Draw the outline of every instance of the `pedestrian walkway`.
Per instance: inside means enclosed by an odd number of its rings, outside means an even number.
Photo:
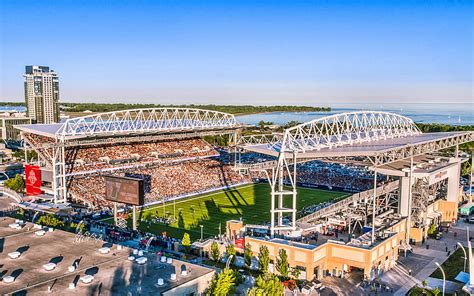
[[[393,287],[395,291],[394,295],[402,296],[407,294],[410,289],[416,285],[422,286],[421,282],[426,279],[438,268],[436,262],[442,264],[457,247],[457,242],[461,242],[464,246],[466,243],[466,231],[458,228],[445,233],[441,240],[428,239],[423,246],[413,246],[413,252],[407,254],[407,258],[402,255],[399,259],[399,263],[396,267],[382,275],[381,281]],[[455,289],[456,285],[450,285],[455,290],[459,287]],[[439,287],[441,290],[442,284]]]

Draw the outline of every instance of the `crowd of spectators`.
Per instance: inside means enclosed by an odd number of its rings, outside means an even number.
[[[166,200],[170,198],[184,196],[234,185],[252,182],[250,176],[240,175],[229,166],[221,163],[220,161],[212,159],[194,159],[196,160],[182,162],[171,165],[157,165],[134,168],[129,171],[114,172],[113,174],[117,175],[137,177],[144,179],[145,203]],[[69,190],[73,197],[87,204],[100,207],[108,207],[109,203],[105,199],[105,178],[99,173],[80,176],[70,177]]]
[[[38,135],[29,133],[24,133],[23,136],[26,140],[34,149],[38,154],[40,157],[41,161],[46,161],[45,165],[49,167],[52,167],[52,162],[51,155],[52,157],[54,151],[53,150],[54,140],[48,137]]]
[[[69,178],[68,185],[69,191],[73,197],[91,205],[102,207],[106,207],[110,205],[105,199],[105,181],[102,175],[109,174],[142,177],[145,181],[145,199],[146,203],[165,200],[170,198],[194,194],[237,184],[249,183],[254,179],[267,179],[264,173],[251,171],[249,175],[241,175],[232,169],[235,156],[232,152],[222,149],[216,149],[199,137],[187,139],[145,142],[68,147],[66,151],[66,158],[67,174],[81,173],[76,176]],[[373,187],[373,174],[366,167],[343,164],[314,161],[298,165],[297,182],[301,184],[321,186],[331,189],[344,190],[354,192],[367,190]],[[43,159],[49,160],[52,153],[51,148],[43,144],[54,144],[52,139],[37,135],[26,133],[24,135],[31,144],[36,147],[37,152],[44,155]],[[240,157],[240,163],[250,163],[272,161],[274,157],[253,153],[243,153]],[[385,177],[379,176],[379,181]]]
[[[180,140],[132,143],[120,144],[112,144],[96,146],[82,146],[66,149],[66,163],[68,173],[72,173],[88,171],[94,171],[106,168],[110,168],[132,163],[139,163],[144,164],[154,162],[160,163],[193,158],[200,158],[217,156],[218,152],[209,144],[200,138],[193,138]]]
[[[358,166],[351,166],[343,164],[333,163],[327,163],[314,161],[300,165],[297,170],[297,180],[299,183],[310,184],[327,187],[329,189],[338,189],[353,192],[365,191],[373,187],[373,173],[364,167]],[[383,180],[383,176],[379,175],[378,182]]]

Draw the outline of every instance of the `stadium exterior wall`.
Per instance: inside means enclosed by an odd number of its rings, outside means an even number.
[[[363,270],[365,279],[373,279],[377,273],[386,271],[394,267],[402,246],[401,243],[405,240],[406,230],[406,217],[387,229],[395,234],[369,248],[359,247],[344,244],[343,242],[333,240],[329,240],[321,245],[315,246],[297,243],[293,243],[279,239],[273,239],[267,240],[260,238],[250,237],[246,237],[245,242],[250,244],[253,252],[258,256],[259,248],[264,245],[269,249],[271,259],[276,262],[278,258],[279,249],[285,249],[288,255],[288,260],[291,267],[303,267],[306,271],[306,279],[311,281],[314,277],[320,278],[326,275],[340,276],[342,272],[348,272],[350,267],[359,268]],[[457,218],[457,203],[444,200],[438,200],[429,206],[431,213],[440,213],[440,218],[438,222],[451,222]],[[418,228],[412,227],[410,231],[410,238],[417,243],[421,243],[424,234],[426,238],[428,226],[424,228]]]

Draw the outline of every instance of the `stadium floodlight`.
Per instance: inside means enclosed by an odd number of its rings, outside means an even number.
[[[445,294],[445,290],[446,278],[444,270],[441,265],[437,262],[435,262],[436,266],[439,268],[442,273],[443,278],[442,295],[444,296]]]
[[[462,249],[464,253],[464,266],[463,270],[464,272],[466,271],[466,267],[467,255],[466,251],[463,245],[459,242],[457,242],[457,245],[462,248]]]

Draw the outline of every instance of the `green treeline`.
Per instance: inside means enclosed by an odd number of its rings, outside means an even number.
[[[2,102],[0,105],[3,106],[14,106],[14,107],[18,106],[22,106],[26,107],[26,106],[25,102]]]
[[[218,111],[227,113],[238,114],[248,114],[268,112],[308,112],[327,111],[331,111],[331,107],[320,107],[298,106],[262,106],[240,105],[216,105],[212,104],[206,105],[197,105],[193,104],[185,105],[172,105],[150,104],[126,104],[122,103],[112,104],[86,103],[61,103],[61,110],[68,112],[83,112],[87,110],[94,112],[106,112],[131,109],[150,108],[163,108],[167,107],[178,108],[194,108]]]
[[[423,133],[432,132],[443,132],[464,131],[474,131],[474,125],[458,126],[442,124],[425,124],[417,123],[417,125]],[[474,142],[470,142],[460,145],[459,148],[462,152],[463,151],[469,155],[470,159],[474,150]],[[463,163],[461,169],[461,176],[468,176],[471,172],[472,159]],[[450,151],[454,151],[454,148],[451,148]]]
[[[463,131],[474,131],[474,125],[463,125],[465,126],[457,125],[450,125],[434,123],[416,123],[416,124],[421,131],[425,133],[428,132],[442,132]]]
[[[457,126],[455,125],[437,124],[435,123],[431,124],[427,124],[417,123],[416,125],[418,126],[423,133],[434,132],[442,132],[465,131],[474,131],[474,125]],[[474,142],[471,142],[463,144],[458,147],[463,151],[469,154],[471,154],[474,149]]]

